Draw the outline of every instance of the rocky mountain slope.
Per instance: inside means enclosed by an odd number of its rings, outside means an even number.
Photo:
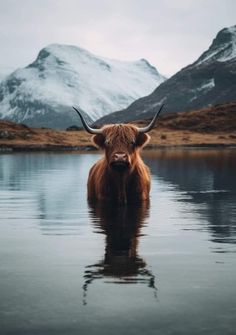
[[[236,101],[236,26],[221,30],[213,41],[209,49],[202,54],[194,63],[184,68],[167,80],[154,90],[151,94],[132,103],[127,109],[113,113],[97,121],[100,124],[104,123],[125,122],[148,117],[153,115],[161,104],[165,103],[165,113],[172,112],[185,111],[214,105],[220,103]]]
[[[36,60],[25,68],[17,70],[0,83],[0,118],[21,122],[33,126],[55,127],[64,128],[81,122],[72,109],[72,105],[80,107],[91,122],[118,109],[126,108],[133,101],[152,92],[165,78],[151,65],[144,59],[133,62],[125,62],[108,59],[96,56],[84,49],[74,46],[53,44],[40,51]]]

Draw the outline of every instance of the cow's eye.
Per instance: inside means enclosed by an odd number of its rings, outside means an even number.
[[[106,146],[109,146],[110,142],[110,140],[106,139],[104,143],[105,143]]]
[[[132,146],[135,146],[136,142],[135,140],[132,140],[131,143]]]

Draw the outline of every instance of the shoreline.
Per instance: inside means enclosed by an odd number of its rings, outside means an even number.
[[[151,141],[142,149],[146,151],[153,150],[176,148],[236,148],[236,102],[232,102],[194,111],[181,112],[163,115],[160,119],[156,127],[150,131]],[[96,151],[98,150],[91,141],[91,135],[87,133],[84,129],[79,130],[64,130],[45,128],[33,128],[23,124],[20,124],[5,120],[0,120],[0,152],[74,152],[79,151],[83,152]],[[149,120],[140,120],[133,123],[139,127],[144,127]]]
[[[92,151],[96,152],[101,151],[92,145],[81,145],[77,146],[61,145],[12,145],[0,144],[0,153],[29,152],[69,152],[73,151],[74,152],[92,152]],[[199,149],[197,148],[214,149],[216,148],[221,149],[228,148],[232,149],[236,149],[236,143],[200,143],[202,144],[196,143],[197,144],[190,143],[192,144],[164,144],[166,145],[158,144],[150,144],[146,146],[143,150],[144,151],[170,149]]]

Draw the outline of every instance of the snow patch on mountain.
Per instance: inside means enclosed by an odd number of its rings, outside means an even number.
[[[0,82],[3,80],[11,73],[16,69],[14,68],[6,66],[4,67],[5,66],[0,66]]]
[[[228,28],[229,33],[231,33],[231,47],[230,45],[229,49],[228,53],[227,53],[218,60],[221,61],[227,61],[236,57],[236,26],[235,26]]]
[[[199,94],[200,93],[204,93],[202,92],[206,93],[206,92],[211,90],[215,86],[215,82],[213,78],[211,79],[206,81],[202,83],[202,85],[198,87],[194,90],[193,89],[194,97],[189,100],[192,101],[198,98]]]

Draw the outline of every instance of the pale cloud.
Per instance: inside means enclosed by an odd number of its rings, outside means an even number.
[[[0,43],[1,47],[0,60],[0,72],[2,67],[23,67],[33,61],[40,49],[51,43],[59,43],[79,45],[98,55],[110,58],[125,60],[133,60],[145,58],[154,65],[163,74],[170,75],[192,62],[207,48],[218,31],[224,27],[234,25],[235,21],[236,4],[235,0],[200,0],[196,1],[188,0],[120,0],[116,2],[108,0],[10,0],[6,1],[0,0]]]

